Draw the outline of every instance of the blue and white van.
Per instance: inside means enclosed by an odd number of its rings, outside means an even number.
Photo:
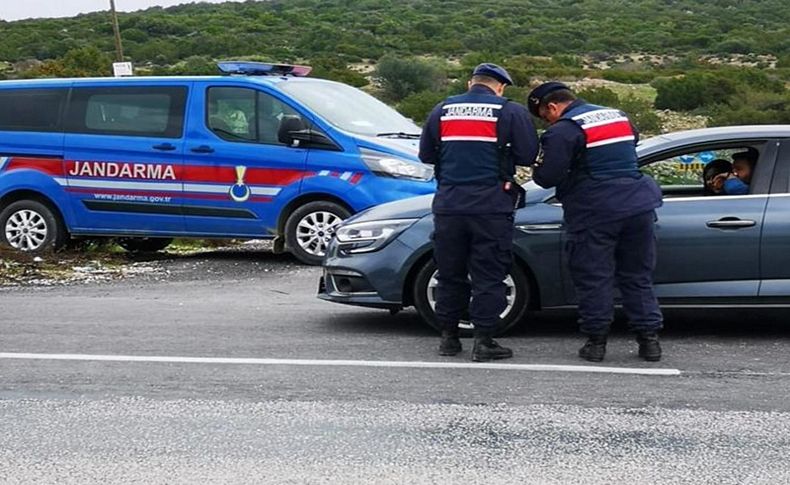
[[[363,91],[337,82],[305,77],[309,67],[252,63],[220,63],[224,76],[202,77],[149,77],[0,81],[0,243],[22,251],[37,252],[59,248],[70,238],[112,236],[129,250],[156,250],[165,247],[173,237],[274,239],[275,251],[290,250],[301,261],[318,264],[337,224],[356,212],[383,203],[435,191],[433,172],[417,160],[418,126]]]

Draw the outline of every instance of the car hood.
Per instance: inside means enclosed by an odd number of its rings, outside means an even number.
[[[413,197],[379,205],[361,212],[346,221],[349,222],[358,222],[380,220],[418,218],[423,217],[431,213],[431,206],[433,198],[433,194]]]
[[[358,222],[378,220],[421,218],[431,214],[431,207],[434,195],[429,193],[429,195],[419,196],[379,205],[366,210],[352,217],[348,222]],[[527,207],[547,201],[554,195],[554,189],[545,189],[530,181],[523,185],[527,192],[526,202]]]

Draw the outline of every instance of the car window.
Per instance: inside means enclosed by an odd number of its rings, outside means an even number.
[[[186,87],[148,87],[135,86],[131,87],[74,88],[66,119],[66,128],[67,132],[106,135],[145,136],[171,138],[178,138],[182,135],[186,95],[187,91]]]
[[[754,147],[748,146],[728,147],[718,148],[713,147],[681,153],[676,152],[666,158],[656,160],[641,167],[643,172],[653,177],[660,185],[665,197],[681,197],[711,195],[746,195],[749,191],[749,184],[757,168],[760,151]],[[746,169],[737,170],[742,166],[742,161],[735,162],[745,157],[751,159],[751,173],[746,174]]]
[[[236,142],[247,142],[280,145],[278,134],[281,122],[284,118],[300,116],[292,108],[281,101],[270,95],[253,89],[232,87],[213,87],[208,90],[207,100],[207,127],[218,136],[224,140]]]
[[[67,89],[14,89],[0,91],[0,131],[15,131],[50,132],[59,130],[59,121],[62,109],[65,102]]]

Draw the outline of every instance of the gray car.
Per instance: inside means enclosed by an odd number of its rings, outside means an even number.
[[[790,306],[790,125],[711,128],[666,134],[645,140],[637,146],[642,170],[658,180],[664,194],[664,205],[657,212],[658,259],[655,280],[657,293],[664,307]],[[430,209],[432,196],[423,196],[374,207],[348,220],[337,231],[325,258],[319,297],[332,302],[393,310],[414,306],[425,321],[436,328],[434,312],[436,275],[430,236],[434,225]],[[502,315],[501,332],[520,322],[527,311],[575,306],[576,301],[563,253],[564,238],[561,206],[551,190],[543,189],[531,182],[525,184],[528,205],[516,213],[514,244],[515,261],[506,282],[508,289],[508,306]],[[732,154],[751,148],[760,153],[750,181],[750,194],[734,196],[707,194],[701,176],[703,166],[714,159],[731,160]]]

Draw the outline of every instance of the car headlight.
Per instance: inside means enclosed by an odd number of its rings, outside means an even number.
[[[376,251],[384,247],[401,233],[417,221],[417,219],[397,219],[393,220],[386,220],[351,223],[340,227],[336,230],[335,234],[338,244],[338,248],[341,252],[352,253],[360,253]]]
[[[362,149],[362,158],[367,167],[376,175],[405,179],[424,181],[428,181],[432,179],[434,175],[433,168],[427,165],[384,153]]]

